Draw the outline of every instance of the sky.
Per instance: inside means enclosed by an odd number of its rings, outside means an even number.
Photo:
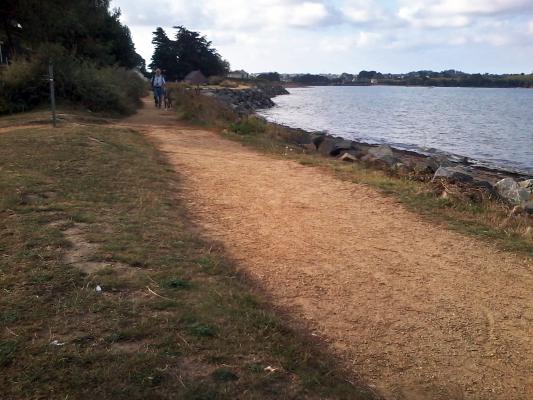
[[[362,70],[374,70],[386,73],[399,73],[417,70],[440,70],[454,69],[472,73],[533,73],[533,0],[266,0],[112,0],[112,6],[122,10],[121,21],[129,26],[137,50],[149,63],[153,51],[152,32],[159,26],[163,27],[169,36],[175,35],[172,26],[181,25],[205,35],[222,56],[230,62],[232,70],[243,69],[249,72],[277,71],[284,73],[357,73]]]

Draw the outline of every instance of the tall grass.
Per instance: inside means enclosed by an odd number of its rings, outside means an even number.
[[[168,84],[167,89],[170,93],[173,103],[181,119],[204,126],[217,127],[222,128],[238,119],[238,114],[221,101],[214,97],[201,94],[199,90],[190,86],[182,84]]]

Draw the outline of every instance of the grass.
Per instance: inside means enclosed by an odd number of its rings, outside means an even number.
[[[314,154],[304,153],[301,147],[288,144],[288,134],[283,127],[269,124],[266,129],[262,128],[254,132],[246,131],[245,135],[234,129],[229,128],[222,132],[225,137],[242,143],[272,156],[292,159],[303,165],[318,168],[341,179],[371,186],[386,195],[396,199],[409,209],[421,215],[431,222],[441,224],[446,227],[496,244],[502,250],[515,252],[533,258],[533,217],[525,215],[511,215],[509,207],[494,201],[475,202],[468,199],[456,197],[443,198],[431,183],[416,181],[405,178],[391,176],[382,171],[366,167],[359,163],[348,163]]]
[[[131,130],[88,124],[83,126],[66,123],[57,129],[34,127],[0,132],[0,385],[3,399],[56,398],[65,399],[101,398],[106,399],[267,399],[372,398],[371,394],[361,386],[352,384],[333,358],[322,352],[313,340],[289,328],[286,321],[275,314],[226,259],[219,245],[202,241],[189,224],[186,213],[175,188],[180,186],[179,177],[142,135]],[[96,245],[90,260],[111,265],[89,276],[65,262],[65,253],[74,250],[65,229],[80,228],[86,241]],[[97,284],[104,290],[97,293]]]

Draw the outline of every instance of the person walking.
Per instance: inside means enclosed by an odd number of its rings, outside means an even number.
[[[161,69],[157,68],[155,74],[152,78],[152,86],[154,94],[155,103],[156,107],[161,108],[162,104],[164,91],[165,89],[166,83],[165,79],[161,73]]]

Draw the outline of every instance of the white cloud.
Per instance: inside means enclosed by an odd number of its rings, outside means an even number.
[[[381,34],[373,32],[362,31],[354,35],[337,37],[339,36],[330,36],[322,38],[319,43],[319,47],[324,51],[329,52],[347,52],[356,48],[360,48],[370,46],[376,43],[381,39]]]
[[[340,10],[348,21],[356,23],[367,23],[385,19],[386,17],[384,10],[375,1],[367,0],[349,0],[340,6]]]

